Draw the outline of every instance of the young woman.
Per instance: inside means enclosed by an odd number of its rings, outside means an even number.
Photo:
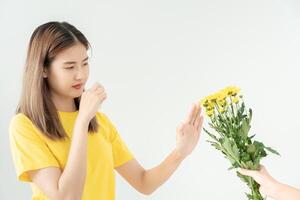
[[[152,193],[170,177],[179,165],[194,149],[198,141],[203,121],[200,105],[194,104],[184,122],[177,127],[176,136],[176,146],[163,162],[151,169],[147,170],[140,165],[121,138],[115,126],[104,113],[98,111],[107,96],[104,87],[96,82],[91,88],[84,90],[85,84],[89,76],[89,68],[87,52],[90,46],[88,40],[78,29],[66,22],[49,22],[36,28],[31,37],[28,50],[23,80],[22,94],[16,112],[10,123],[10,134],[11,150],[19,181],[31,182],[33,194],[31,199],[74,200],[78,199],[93,200],[114,200],[115,184],[114,169],[131,185],[140,192],[147,195]]]
[[[239,170],[240,173],[247,176],[250,176],[255,179],[256,182],[260,184],[260,191],[262,195],[265,195],[272,198],[276,200],[300,200],[300,190],[290,186],[281,183],[274,179],[268,172],[264,166],[261,166],[260,170],[257,171],[242,169]]]

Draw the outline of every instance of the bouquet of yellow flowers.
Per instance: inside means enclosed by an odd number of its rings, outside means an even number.
[[[267,156],[267,152],[270,152],[279,155],[279,153],[273,149],[266,146],[261,142],[253,140],[255,135],[249,136],[250,125],[252,117],[252,110],[246,108],[242,96],[238,87],[231,86],[224,89],[201,100],[201,104],[205,109],[207,115],[210,119],[209,124],[210,128],[214,130],[214,133],[209,132],[205,127],[204,130],[212,140],[207,141],[218,150],[220,150],[230,162],[232,166],[228,169],[241,168],[254,170],[258,170],[260,166],[260,161],[262,158]],[[249,187],[251,191],[247,196],[249,200],[264,200],[259,191],[259,184],[254,181],[251,177],[245,176],[237,172],[237,174]]]

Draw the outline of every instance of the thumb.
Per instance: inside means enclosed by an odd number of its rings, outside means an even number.
[[[260,186],[259,188],[259,192],[262,193],[260,194],[266,196],[267,193],[264,188]]]
[[[263,180],[262,180],[261,176],[258,171],[252,170],[250,170],[239,168],[237,171],[241,174],[243,175],[252,177],[257,183],[261,184]]]
[[[177,129],[177,133],[182,134],[183,134],[183,129],[184,123],[182,122],[178,125]]]

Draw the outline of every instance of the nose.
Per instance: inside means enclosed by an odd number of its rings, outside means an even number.
[[[80,80],[84,79],[85,75],[85,74],[84,70],[80,67],[78,67],[76,72],[75,77],[76,80]]]

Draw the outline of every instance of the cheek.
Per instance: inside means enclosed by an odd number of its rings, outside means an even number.
[[[85,76],[87,80],[89,76],[89,67],[87,67],[85,71]]]
[[[53,73],[49,78],[50,84],[53,89],[57,91],[64,91],[69,89],[71,84],[72,84],[72,77],[71,73],[63,72],[65,71],[59,71],[61,72]]]
[[[88,79],[90,74],[90,70],[88,69],[87,68],[86,77],[86,81]]]

